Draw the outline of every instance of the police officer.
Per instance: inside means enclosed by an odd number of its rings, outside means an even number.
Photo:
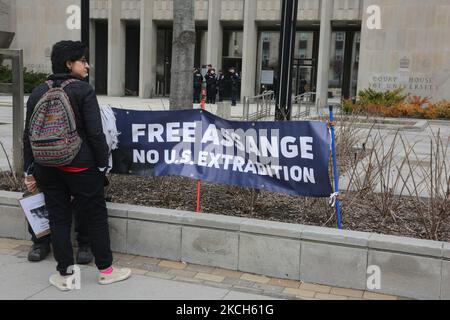
[[[201,73],[198,68],[194,68],[193,71],[193,82],[194,88],[193,99],[193,103],[200,103],[201,88],[202,86],[203,77]]]
[[[217,90],[217,76],[215,72],[215,69],[211,68],[205,76],[205,78],[207,89],[207,103],[214,104],[215,104],[216,100]]]
[[[232,106],[236,106],[237,98],[239,94],[239,88],[241,79],[238,73],[236,72],[235,68],[232,68],[228,71],[230,72],[231,86],[231,92]]]
[[[222,102],[223,100],[225,88],[225,75],[224,75],[222,70],[220,70],[217,79],[218,88],[219,98],[219,102]]]

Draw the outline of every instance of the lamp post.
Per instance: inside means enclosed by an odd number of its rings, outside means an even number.
[[[90,1],[88,0],[80,0],[81,2],[81,40],[85,45],[89,46],[90,36],[89,34],[90,30],[90,25],[89,27],[90,21],[90,4],[89,6]]]
[[[282,3],[279,54],[279,74],[277,87],[276,112],[276,120],[284,121],[291,119],[292,103],[292,91],[293,65],[295,45],[296,29],[298,5],[298,0],[283,0]]]

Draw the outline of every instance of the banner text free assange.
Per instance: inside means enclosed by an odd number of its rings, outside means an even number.
[[[195,165],[203,167],[213,168],[273,177],[287,181],[292,180],[298,182],[315,183],[314,169],[294,165],[289,167],[280,165],[280,157],[287,159],[296,159],[314,160],[313,148],[314,144],[313,137],[309,136],[296,137],[290,136],[280,136],[278,129],[262,129],[258,130],[252,129],[247,130],[218,128],[214,124],[210,124],[203,133],[202,122],[176,122],[163,124],[132,124],[132,135],[133,143],[157,144],[161,143],[176,143],[172,149],[165,149],[163,155],[155,148],[151,150],[133,150],[133,163],[141,163],[158,164],[164,156],[165,164],[186,165]]]

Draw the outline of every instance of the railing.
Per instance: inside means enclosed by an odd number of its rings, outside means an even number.
[[[12,68],[12,83],[0,83],[0,93],[5,93],[12,94],[13,98],[13,106],[12,110],[13,118],[13,156],[14,170],[18,176],[19,175],[23,174],[23,142],[24,120],[24,86],[23,63],[23,50],[0,49],[0,60],[11,60]]]
[[[257,96],[244,98],[243,114],[242,119],[247,121],[270,120],[274,115],[272,110],[275,110],[275,95],[273,91],[266,91],[262,94]],[[322,114],[325,109],[320,108],[318,107],[319,103],[318,98],[316,101],[316,92],[307,92],[300,95],[292,97],[292,106],[291,119],[305,119]],[[336,111],[342,110],[343,101],[334,103],[330,102],[326,105],[333,105]]]
[[[311,116],[311,108],[315,106],[315,102],[316,94],[315,92],[308,92],[302,94],[298,96],[293,97],[293,101],[292,116],[293,119],[307,118]]]
[[[271,117],[272,113],[272,108],[274,111],[275,101],[275,96],[274,91],[265,91],[263,94],[252,97],[244,97],[243,115],[243,119],[247,121],[255,121],[267,119]],[[256,112],[254,106],[256,103]]]

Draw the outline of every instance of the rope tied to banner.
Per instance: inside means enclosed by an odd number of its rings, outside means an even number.
[[[332,127],[333,129],[336,125],[336,121],[328,121],[327,124],[328,131],[330,136],[332,136]],[[330,143],[330,149],[332,152],[332,146]]]
[[[336,205],[336,200],[340,200],[340,196],[339,192],[336,192],[330,195],[330,199],[329,203],[333,209]]]

